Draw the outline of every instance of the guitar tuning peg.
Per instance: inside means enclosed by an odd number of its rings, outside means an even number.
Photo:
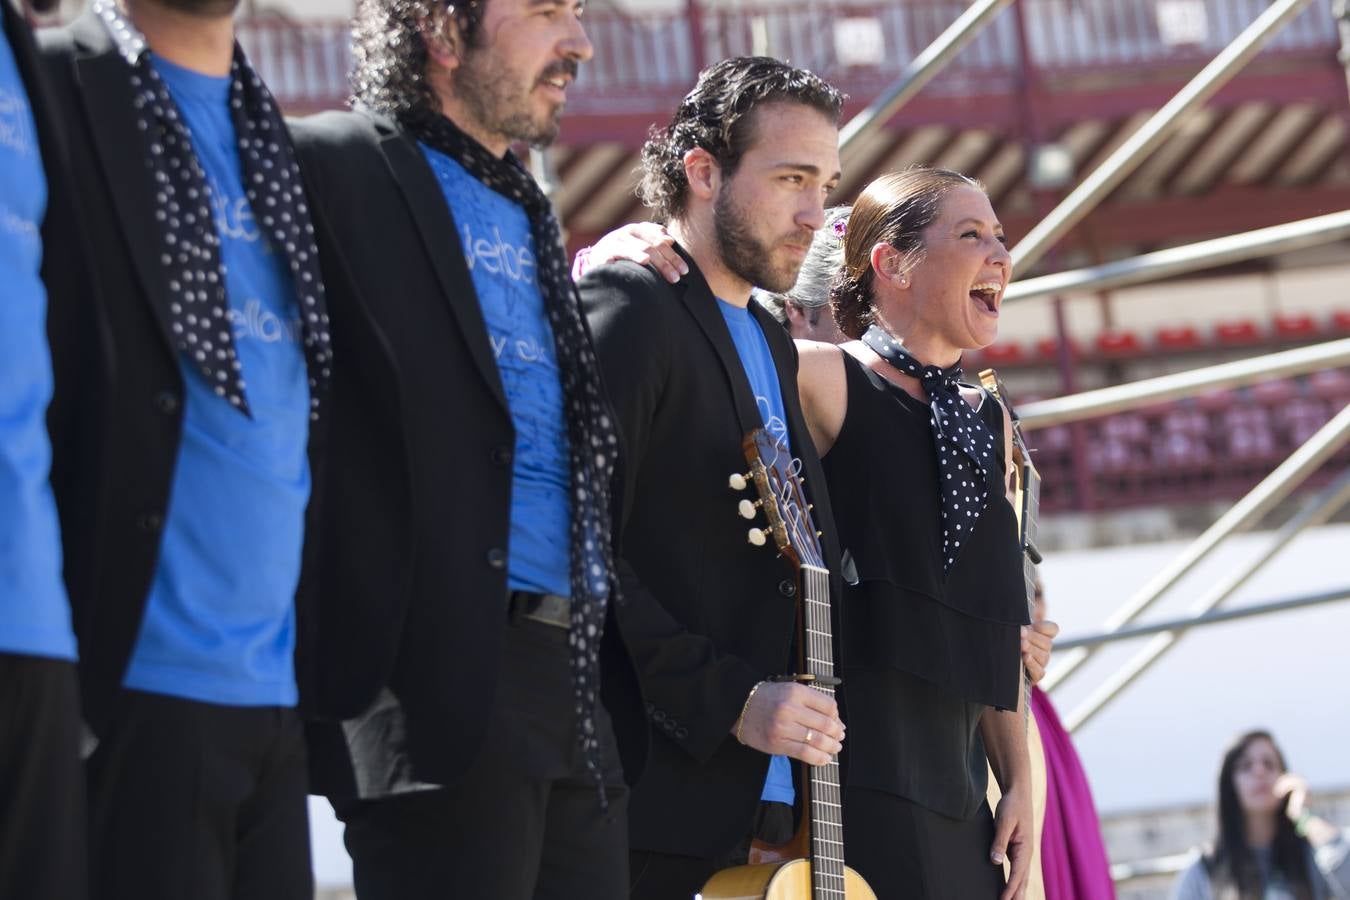
[[[748,520],[754,519],[757,514],[757,509],[762,505],[762,501],[753,501],[746,499],[742,499],[738,505],[738,511],[741,516]]]
[[[748,475],[739,473],[733,473],[729,478],[728,482],[731,489],[738,491],[745,490],[748,486]]]
[[[767,542],[767,536],[764,530],[757,528],[753,528],[748,531],[747,539],[751,545],[758,546],[764,546]]]

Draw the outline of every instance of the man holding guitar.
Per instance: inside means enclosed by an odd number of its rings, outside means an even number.
[[[839,177],[837,124],[843,97],[817,77],[774,60],[742,57],[706,69],[670,124],[644,147],[643,197],[666,221],[689,274],[672,286],[653,269],[625,263],[594,269],[579,286],[620,428],[625,477],[619,576],[625,601],[618,618],[640,669],[654,740],[646,772],[630,801],[633,897],[688,899],[719,868],[746,862],[749,838],[767,834],[768,818],[755,816],[763,801],[790,802],[797,792],[784,756],[824,766],[841,747],[844,727],[828,694],[777,677],[798,672],[794,651],[797,585],[773,553],[750,545],[734,510],[741,495],[718,491],[732,473],[745,472],[742,438],[764,427],[796,455],[817,523],[822,523],[825,567],[837,572],[838,551],[818,460],[801,415],[796,386],[796,355],[790,340],[766,311],[750,301],[751,286],[789,289],[824,214],[823,200]],[[779,823],[779,839],[790,835],[790,823]]]

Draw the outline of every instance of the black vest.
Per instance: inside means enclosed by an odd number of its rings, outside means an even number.
[[[845,353],[848,407],[843,427],[823,463],[842,545],[848,556],[842,614],[843,697],[850,737],[845,743],[847,785],[891,792],[953,818],[969,818],[980,806],[986,791],[986,760],[977,724],[986,707],[1015,708],[1021,688],[1020,626],[1028,621],[1016,517],[1003,494],[1001,449],[998,469],[989,473],[990,502],[948,574],[942,571],[938,469],[928,407]],[[996,434],[1003,434],[1003,411],[987,392],[979,414]]]

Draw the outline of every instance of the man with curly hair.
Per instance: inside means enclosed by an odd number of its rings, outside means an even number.
[[[545,196],[510,150],[512,143],[545,145],[555,137],[569,86],[593,51],[580,22],[582,0],[472,0],[450,4],[405,0],[361,0],[355,22],[355,112],[325,114],[293,125],[317,219],[320,253],[335,294],[371,311],[398,364],[395,383],[367,387],[387,391],[387,420],[369,423],[370,453],[324,501],[324,519],[348,524],[347,536],[324,542],[319,579],[325,606],[317,638],[317,712],[333,724],[311,730],[315,788],[329,796],[343,822],[360,900],[439,898],[618,898],[627,895],[627,776],[636,777],[647,739],[634,672],[613,617],[619,598],[610,522],[618,437],[553,214]],[[378,534],[375,553],[352,537],[376,506],[389,512],[411,532],[406,554]],[[348,577],[356,557],[383,577]]]
[[[626,600],[619,617],[637,662],[654,734],[647,772],[632,794],[630,839],[634,897],[659,900],[690,897],[718,869],[746,862],[751,837],[782,843],[792,834],[792,806],[797,795],[790,759],[824,766],[840,748],[844,730],[834,700],[803,685],[771,680],[796,670],[796,582],[773,550],[749,546],[726,481],[729,474],[746,470],[741,440],[750,429],[765,428],[799,458],[830,570],[838,573],[838,552],[822,473],[797,400],[796,351],[788,335],[750,295],[753,286],[783,293],[793,286],[814,233],[824,223],[824,200],[839,178],[838,125],[843,97],[815,75],[771,58],[736,58],[705,69],[666,129],[654,130],[643,150],[642,196],[668,228],[688,272],[673,285],[655,268],[624,262],[594,268],[579,284],[624,440],[625,497],[620,581]]]

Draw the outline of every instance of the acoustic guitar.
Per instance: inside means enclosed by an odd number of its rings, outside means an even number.
[[[1035,542],[1038,526],[1041,477],[1034,464],[1020,429],[1017,415],[1004,386],[994,369],[986,369],[978,373],[982,386],[1008,409],[1012,424],[1012,458],[1009,463],[1013,492],[1013,506],[1018,521],[1020,545],[1023,551],[1023,570],[1029,613],[1033,607],[1037,584],[1036,566],[1041,562],[1042,556]],[[1044,900],[1045,892],[1040,853],[1040,844],[1046,808],[1047,774],[1042,740],[1035,720],[1030,713],[1030,681],[1028,677],[1024,683],[1028,748],[1031,768],[1031,784],[1034,820],[1033,851],[1025,900]],[[988,801],[992,810],[996,808],[1001,792],[991,770],[989,777]],[[1005,862],[1005,873],[1010,866]]]
[[[757,499],[741,499],[737,509],[747,521],[763,515],[765,527],[750,528],[748,541],[757,546],[774,545],[797,581],[798,622],[802,628],[802,674],[782,677],[832,696],[839,681],[834,672],[829,570],[825,567],[819,539],[802,486],[801,464],[763,428],[747,434],[743,444],[750,471],[730,476],[730,488],[741,492],[753,486]],[[748,864],[718,872],[705,884],[699,896],[704,900],[877,900],[874,893],[856,872],[845,865],[838,762],[833,759],[825,766],[803,766],[804,817],[794,838],[785,845],[771,846],[754,842]]]

